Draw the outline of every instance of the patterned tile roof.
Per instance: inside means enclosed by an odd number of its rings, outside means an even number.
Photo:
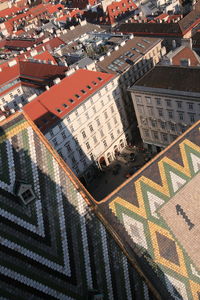
[[[91,294],[95,291],[103,295],[103,299],[155,299],[138,273],[130,264],[121,250],[92,211],[92,207],[86,203],[90,196],[63,162],[54,151],[40,132],[23,114],[18,114],[2,123],[0,129],[0,243],[0,291],[1,299],[92,299]],[[18,195],[22,188],[27,197],[27,184],[35,197],[32,201],[24,203]]]
[[[200,296],[200,282],[199,215],[200,209],[199,202],[200,140],[200,121],[199,121],[167,148],[122,185],[98,205],[103,218],[109,223],[110,230],[112,230],[127,253],[128,257],[134,260],[138,266],[145,274],[150,282],[160,295],[160,299],[180,299],[189,300],[193,299],[198,300]]]

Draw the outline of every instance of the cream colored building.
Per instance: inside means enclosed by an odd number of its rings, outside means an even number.
[[[157,66],[138,81],[129,89],[131,93],[134,107],[141,136],[145,147],[154,152],[158,152],[167,146],[191,125],[199,119],[200,115],[200,84],[199,86],[200,71],[200,67],[164,66]]]
[[[125,129],[126,119],[126,115],[123,106],[121,94],[118,85],[118,77],[112,74],[108,74],[99,72],[84,70],[78,70],[59,82],[30,103],[24,107],[26,113],[30,116],[53,146],[63,158],[78,177],[84,178],[86,180],[90,180],[95,171],[95,167],[102,168],[110,163],[114,160],[116,153],[121,151],[127,143],[129,131]],[[48,118],[49,112],[55,114],[54,119]],[[43,114],[39,113],[42,109]]]

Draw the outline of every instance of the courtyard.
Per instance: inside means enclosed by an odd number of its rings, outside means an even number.
[[[91,194],[95,200],[99,201],[103,199],[129,178],[133,176],[143,165],[153,157],[153,154],[147,152],[143,149],[135,147],[126,147],[122,152],[118,154],[115,161],[114,161],[108,166],[98,173],[96,177],[87,185],[87,189]]]

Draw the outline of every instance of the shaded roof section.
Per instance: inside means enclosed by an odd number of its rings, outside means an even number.
[[[200,282],[199,271],[200,252],[196,251],[199,239],[199,219],[196,213],[199,208],[199,195],[200,149],[200,121],[199,121],[129,179],[101,202],[97,204],[102,215],[119,239],[120,242],[130,258],[135,258],[139,268],[143,270],[148,278],[159,293],[161,299],[198,299],[200,294]],[[192,205],[188,204],[188,199],[191,199]],[[191,242],[196,238],[196,245]],[[195,185],[195,189],[191,188]]]
[[[128,23],[126,24],[122,24],[117,28],[117,32],[130,33],[132,33],[136,35],[153,35],[160,36],[158,35],[164,36],[168,35],[177,36],[175,35],[181,36],[182,34],[181,30],[178,24],[179,23]]]
[[[121,46],[120,45],[118,50],[116,50],[112,51],[109,56],[105,56],[104,60],[97,63],[98,67],[103,71],[114,73],[122,73],[128,68],[132,65],[141,57],[146,53],[153,47],[161,41],[161,40],[157,38],[153,38],[135,37],[133,39],[126,41],[125,45]]]
[[[131,265],[111,236],[107,232],[102,224],[94,214],[88,204],[90,196],[70,170],[58,156],[37,128],[21,114],[17,114],[1,124],[0,143],[0,161],[3,172],[0,172],[0,214],[1,224],[0,239],[1,243],[0,256],[0,277],[1,295],[6,299],[33,299],[37,300],[46,299],[89,299],[96,293],[109,300],[122,298],[125,300],[134,299],[154,299],[141,277]],[[24,187],[24,183],[30,187],[35,198],[25,205],[15,193],[15,185]],[[28,192],[22,196],[28,196]]]
[[[168,89],[180,91],[193,92],[200,93],[200,68],[196,67],[187,67],[165,66],[156,66],[135,83],[132,87],[133,89],[139,87],[146,87],[155,88]]]
[[[35,122],[42,121],[46,114],[51,113],[52,116],[56,116],[57,118],[61,118],[70,112],[81,103],[97,91],[114,78],[115,75],[98,72],[80,69],[68,77],[64,78],[60,83],[56,84],[36,98],[30,103],[24,106],[24,110],[31,119]],[[43,123],[43,129],[49,126]],[[56,120],[54,118],[54,123]]]

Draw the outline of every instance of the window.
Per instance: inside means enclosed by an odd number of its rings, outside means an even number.
[[[97,139],[96,136],[93,136],[94,145],[95,144],[97,143]]]
[[[69,106],[65,103],[64,103],[61,105],[65,108],[67,108]]]
[[[168,111],[168,117],[171,119],[173,119],[173,111]]]
[[[105,119],[109,118],[108,117],[108,115],[106,111],[104,113]]]
[[[99,98],[100,97],[102,96],[100,90],[98,93]]]
[[[114,136],[113,133],[110,133],[111,140],[114,140]]]
[[[75,93],[75,97],[79,99],[80,97],[80,95],[76,94]]]
[[[148,112],[149,116],[153,116],[154,114],[154,112],[153,107],[149,107],[151,106],[147,107]]]
[[[18,94],[21,94],[21,90],[19,89],[17,89]]]
[[[182,108],[182,102],[181,101],[177,101],[177,108]]]
[[[107,147],[107,143],[106,140],[103,140],[104,147]]]
[[[151,98],[149,97],[145,97],[146,101],[147,104],[151,104]]]
[[[62,127],[62,125],[61,122],[58,126],[59,130],[60,130],[64,129]]]
[[[65,146],[68,152],[71,152],[72,150],[70,144],[71,143],[67,143],[66,145],[65,143]]]
[[[138,111],[139,113],[143,115],[145,113],[144,108],[144,106],[142,105],[137,105]]]
[[[35,197],[31,189],[27,189],[27,190],[21,193],[21,195],[20,195],[24,203],[27,204],[32,200],[35,198]]]
[[[188,108],[189,110],[193,110],[193,103],[188,103]]]
[[[147,129],[143,129],[144,135],[145,137],[149,137],[149,130]]]
[[[94,106],[91,108],[93,109],[93,113],[96,113],[96,107]]]
[[[158,132],[156,131],[151,132],[153,133],[153,135],[154,139],[158,140],[159,139],[158,134]]]
[[[82,157],[84,154],[82,149],[80,148],[78,152],[79,152],[80,157]]]
[[[96,118],[97,126],[100,126],[100,122],[98,118],[97,120]]]
[[[59,113],[63,112],[62,111],[62,110],[58,108],[55,110]]]
[[[165,122],[164,121],[160,121],[160,127],[163,129],[165,129]]]
[[[66,135],[65,131],[64,131],[61,133],[63,140],[67,138]]]
[[[91,82],[96,86],[98,84],[94,81]]]
[[[87,87],[90,91],[92,89],[91,86],[87,85]]]
[[[54,135],[52,130],[49,130],[49,135],[50,133],[51,137]]]
[[[88,141],[86,144],[87,149],[90,149],[90,146]]]
[[[3,99],[2,97],[2,103],[5,103],[6,102],[4,97]]]
[[[85,103],[82,105],[83,107],[84,112],[86,110],[86,106]]]
[[[74,156],[73,157],[72,155],[71,160],[74,165],[76,162],[76,160]]]
[[[92,124],[90,124],[89,127],[90,131],[93,132],[94,130]]]
[[[163,141],[166,142],[168,141],[168,137],[167,134],[163,133],[162,136]]]
[[[86,119],[88,120],[89,119],[89,115],[87,111],[85,114]]]
[[[74,131],[74,128],[72,124],[70,127],[71,133],[75,132]]]
[[[70,104],[71,103],[74,103],[74,100],[73,99],[69,99]]]
[[[70,118],[68,114],[66,117],[66,118],[68,122],[70,122]]]
[[[82,134],[83,138],[86,138],[86,134],[85,131],[82,131]]]
[[[142,99],[141,96],[136,95],[135,98],[137,103],[142,103]]]
[[[171,100],[166,100],[166,105],[169,107],[171,107]]]
[[[157,123],[155,119],[151,119],[151,123],[152,127],[156,127],[157,125]]]
[[[160,98],[156,98],[156,103],[157,105],[161,105],[161,99]]]
[[[100,133],[101,137],[105,136],[104,135],[103,130],[101,128]]]
[[[86,92],[86,91],[82,89],[81,91],[84,95]]]
[[[109,121],[107,124],[108,130],[111,130],[111,125]]]
[[[59,144],[58,143],[55,137],[52,141],[55,147]]]
[[[111,113],[114,113],[114,107],[112,106],[110,107]]]
[[[79,115],[78,110],[75,110],[75,115],[78,116]]]
[[[168,124],[170,125],[170,129],[173,131],[175,131],[175,124],[173,123]]]
[[[182,121],[184,120],[184,113],[182,112],[177,113],[179,114],[179,120]]]
[[[101,102],[102,107],[104,107],[104,101],[102,99]]]
[[[9,94],[9,95],[12,99],[14,97],[12,93]]]
[[[195,122],[195,115],[193,114],[189,114],[190,122],[193,123]]]
[[[114,124],[117,124],[117,120],[115,116],[113,119],[114,120]]]
[[[158,114],[161,118],[163,115],[163,109],[158,109]]]

